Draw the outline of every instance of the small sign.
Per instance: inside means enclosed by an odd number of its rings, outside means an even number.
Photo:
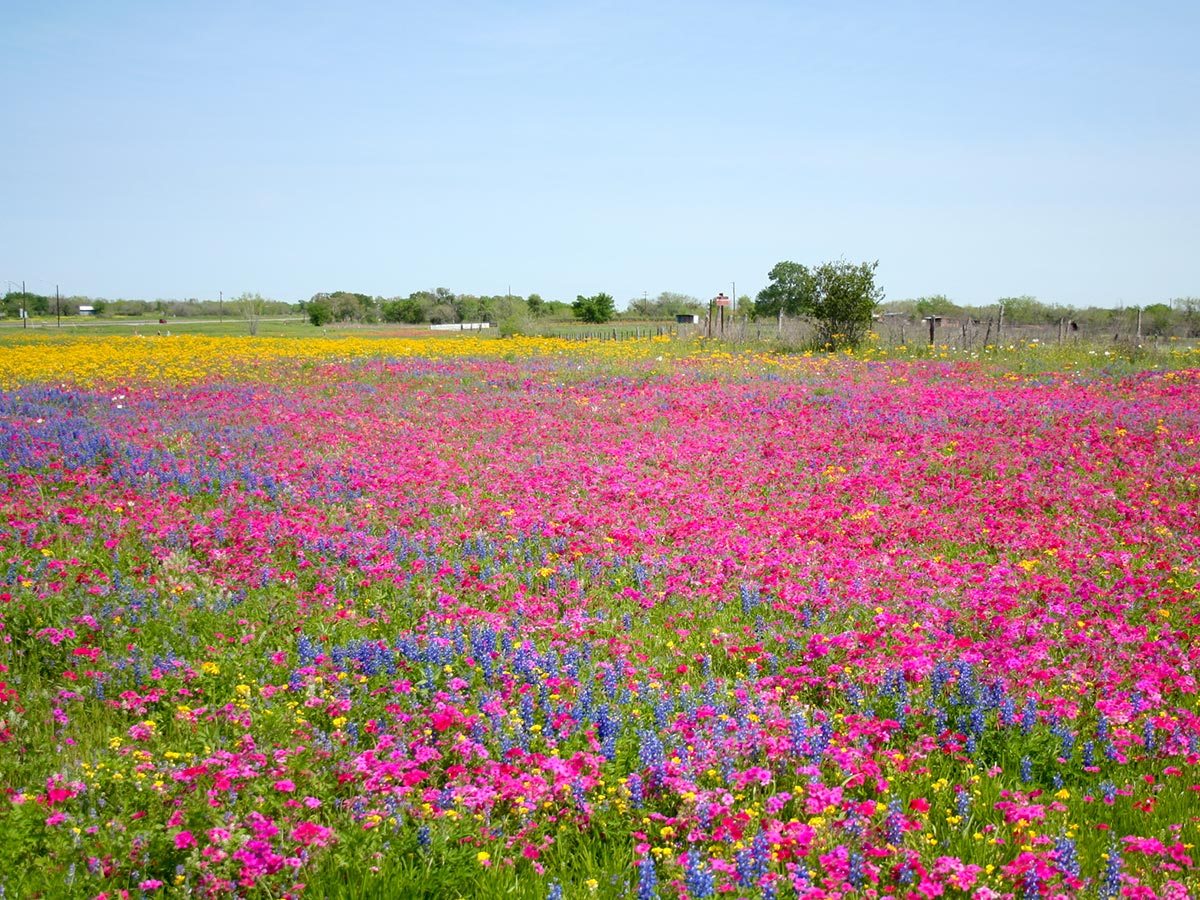
[[[730,299],[727,295],[720,293],[714,299],[715,305],[719,307],[728,307],[731,303]]]

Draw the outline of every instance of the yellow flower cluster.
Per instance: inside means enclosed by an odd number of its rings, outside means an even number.
[[[584,341],[555,337],[512,336],[503,338],[473,334],[415,337],[313,335],[301,337],[206,336],[202,335],[65,336],[40,334],[6,335],[0,343],[0,388],[6,389],[30,382],[59,382],[87,386],[121,385],[130,382],[170,385],[188,383],[210,378],[278,379],[278,364],[303,365],[343,363],[371,359],[417,358],[439,360],[462,358],[515,360],[532,357],[564,357],[583,361],[664,364],[686,359],[699,360],[731,373],[766,369],[801,370],[812,373],[833,367],[857,367],[889,355],[879,347],[864,347],[856,353],[779,355],[751,346],[743,348],[710,340],[659,336],[617,341]],[[1187,362],[1187,348],[1171,353],[1174,366]],[[907,348],[899,348],[890,355],[903,358]]]

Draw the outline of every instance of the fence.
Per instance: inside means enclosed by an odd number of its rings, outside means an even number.
[[[1021,343],[1051,345],[1112,342],[1148,345],[1167,344],[1195,338],[1183,324],[1154,334],[1143,328],[1139,334],[1137,318],[1129,316],[1129,322],[1117,316],[1106,322],[1077,322],[1063,317],[1058,322],[1012,323],[996,315],[982,318],[965,316],[936,318],[931,331],[929,319],[885,314],[874,321],[871,330],[878,344],[888,349],[933,345],[970,351],[986,347]],[[730,343],[769,343],[792,347],[810,346],[816,339],[817,331],[808,320],[797,318],[751,320],[744,316],[727,316],[724,321],[714,320],[711,331],[707,322],[662,326],[658,331],[683,338],[704,336]],[[629,339],[638,335],[628,326],[590,335],[589,339]]]
[[[579,326],[565,325],[560,327],[546,326],[536,329],[535,334],[546,337],[553,337],[571,341],[595,342],[608,341],[625,341],[667,336],[674,337],[688,335],[698,326],[680,325],[673,323],[643,323],[638,325],[624,324],[610,324],[602,326]]]
[[[1186,323],[1154,334],[1143,323],[1141,333],[1134,311],[1116,312],[1107,322],[1077,322],[1063,317],[1058,322],[1014,323],[995,314],[989,317],[945,316],[935,320],[931,332],[929,320],[891,313],[879,317],[871,324],[875,342],[888,349],[934,345],[956,350],[975,351],[991,346],[1026,344],[1059,345],[1111,342],[1149,346],[1193,341],[1198,335],[1190,334]],[[727,315],[723,321],[715,317],[711,327],[704,318],[696,323],[611,323],[601,326],[545,324],[534,333],[572,341],[591,342],[623,341],[665,336],[684,339],[706,337],[732,344],[761,343],[797,348],[812,346],[817,334],[811,323],[802,318],[764,319],[753,320],[741,315]]]
[[[487,322],[471,322],[465,323],[431,324],[430,329],[434,331],[459,331],[482,330],[490,329],[491,325]]]

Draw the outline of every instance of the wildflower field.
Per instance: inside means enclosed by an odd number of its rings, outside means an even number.
[[[1022,370],[995,358],[773,357],[657,341],[578,346],[550,340],[303,340],[180,337],[11,341],[0,348],[0,787],[0,896],[7,898],[589,898],[1200,897],[1200,717],[1195,666],[1200,665],[1200,358],[1144,369],[1104,361]]]

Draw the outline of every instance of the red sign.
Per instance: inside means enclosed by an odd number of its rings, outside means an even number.
[[[730,298],[722,293],[719,293],[714,300],[715,305],[719,307],[728,307],[731,303]]]

